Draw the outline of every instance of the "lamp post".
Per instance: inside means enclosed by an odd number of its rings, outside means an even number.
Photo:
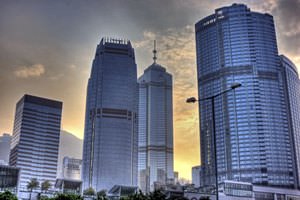
[[[218,189],[218,176],[217,157],[217,153],[216,142],[216,138],[215,119],[215,98],[224,94],[237,88],[243,86],[239,83],[234,83],[227,89],[223,91],[212,96],[207,97],[200,99],[196,99],[195,97],[191,97],[186,100],[186,103],[192,103],[209,100],[211,101],[212,111],[212,116],[213,130],[213,134],[214,152],[215,169],[216,187],[216,200],[219,200]]]

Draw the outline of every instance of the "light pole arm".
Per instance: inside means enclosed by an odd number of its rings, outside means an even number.
[[[224,94],[239,87],[241,87],[241,85],[240,83],[236,83],[232,85],[231,86],[231,87],[212,96],[200,99],[201,98],[196,99],[195,97],[191,97],[186,100],[187,103],[193,103],[208,100],[210,100],[212,109],[212,131],[214,155],[214,168],[215,172],[216,196],[216,200],[219,200],[218,187],[218,170],[217,153],[216,140],[217,135],[216,133],[215,114],[215,98]]]

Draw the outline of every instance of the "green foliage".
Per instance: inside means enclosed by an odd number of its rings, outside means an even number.
[[[29,199],[31,199],[31,194],[33,189],[35,189],[39,187],[39,183],[36,178],[32,178],[27,184],[27,188],[30,192],[30,195]]]
[[[37,199],[42,200],[53,200],[53,198],[49,198],[48,196],[42,195]]]
[[[150,192],[150,194],[148,196],[149,200],[165,200],[166,196],[161,190],[156,190],[152,192]]]
[[[60,194],[56,195],[53,199],[52,197],[51,200],[83,200],[83,197],[79,195],[73,194]]]
[[[108,200],[108,198],[106,194],[106,190],[101,190],[97,192],[97,200]]]
[[[48,191],[48,190],[52,185],[49,180],[44,181],[41,185],[41,190],[44,191]]]
[[[5,192],[0,193],[0,200],[18,200],[16,196],[10,192],[9,191],[5,191]]]
[[[149,198],[140,191],[138,191],[140,192],[132,195],[127,196],[129,197],[121,197],[121,199],[119,200],[149,200]]]
[[[39,200],[83,200],[83,197],[79,195],[73,194],[66,194],[58,193],[60,194],[56,194],[54,197],[50,198],[46,196],[42,195],[43,196],[40,196]]]
[[[38,188],[39,187],[39,183],[36,178],[32,178],[27,184],[27,189],[31,191],[34,189]]]
[[[86,195],[91,195],[92,196],[96,194],[94,189],[91,187],[89,188],[88,188],[85,190],[84,190],[83,194]]]

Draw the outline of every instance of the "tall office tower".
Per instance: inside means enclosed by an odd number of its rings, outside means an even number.
[[[195,186],[195,187],[199,187],[200,185],[200,174],[201,166],[196,166],[192,167],[192,184],[196,185]]]
[[[71,158],[66,156],[66,157],[63,158],[63,177],[64,179],[81,180],[81,175],[80,177],[81,171],[82,159]]]
[[[25,94],[19,101],[16,106],[14,125],[11,147],[10,160],[10,165],[21,168],[19,186],[19,192],[27,191],[27,184],[32,178],[36,178],[40,182],[49,180],[54,186],[56,179],[59,144],[61,122],[62,102],[52,100],[44,98],[29,95]]]
[[[288,109],[288,116],[290,129],[294,144],[293,148],[294,154],[295,152],[296,168],[295,173],[299,174],[298,175],[298,185],[300,181],[300,176],[299,178],[300,172],[300,114],[299,116],[300,110],[300,84],[299,75],[297,69],[297,68],[286,56],[282,55],[280,56],[281,64],[285,74],[285,83],[286,88],[283,90],[287,93],[286,94]]]
[[[234,83],[238,82],[242,84],[240,88],[217,97],[215,102],[216,147],[214,146],[212,112],[211,101],[199,101],[200,115],[201,157],[202,164],[201,185],[215,185],[214,147],[217,148],[218,182],[226,179],[250,182],[259,185],[279,186],[292,188],[297,187],[297,176],[295,158],[289,125],[284,87],[284,78],[278,54],[274,24],[272,15],[253,12],[245,5],[239,4],[235,4],[231,6],[215,9],[215,13],[201,20],[195,25],[196,33],[198,92],[200,98],[208,97],[228,88]]]
[[[4,165],[8,165],[9,161],[10,148],[11,136],[11,135],[5,133],[1,136],[0,137],[0,164]]]
[[[155,184],[165,184],[170,180],[174,180],[173,163],[173,120],[172,97],[172,75],[166,72],[166,69],[160,65],[156,63],[156,51],[154,48],[154,63],[147,68],[142,76],[138,79],[139,85],[139,124],[138,128],[139,136],[139,148],[138,152],[139,158],[138,164],[139,178],[139,185],[143,192],[148,192],[153,190]]]
[[[92,66],[91,75],[88,82],[86,106],[85,127],[82,170],[83,189],[91,187],[98,191],[104,189],[109,190],[115,185],[120,185],[137,186],[137,150],[138,146],[137,123],[137,104],[138,100],[137,69],[135,61],[134,49],[132,47],[130,41],[124,40],[103,38],[97,48],[94,60]]]

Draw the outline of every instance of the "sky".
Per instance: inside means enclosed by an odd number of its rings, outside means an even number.
[[[129,39],[135,49],[138,77],[142,74],[144,69],[153,63],[152,56],[153,40],[157,41],[158,58],[157,62],[165,67],[173,76],[174,144],[174,166],[180,177],[191,179],[191,167],[200,164],[198,111],[197,104],[185,104],[186,97],[197,96],[195,42],[194,24],[205,16],[213,14],[215,9],[224,6],[228,6],[234,3],[245,3],[253,11],[273,14],[276,30],[279,53],[287,56],[300,68],[300,0],[243,0],[239,1],[225,0],[89,0],[82,1],[76,0],[2,0],[0,9],[0,133],[12,133],[15,104],[25,93],[63,101],[63,110],[62,129],[70,132],[79,138],[83,138],[86,88],[96,47],[102,37],[112,37]]]

